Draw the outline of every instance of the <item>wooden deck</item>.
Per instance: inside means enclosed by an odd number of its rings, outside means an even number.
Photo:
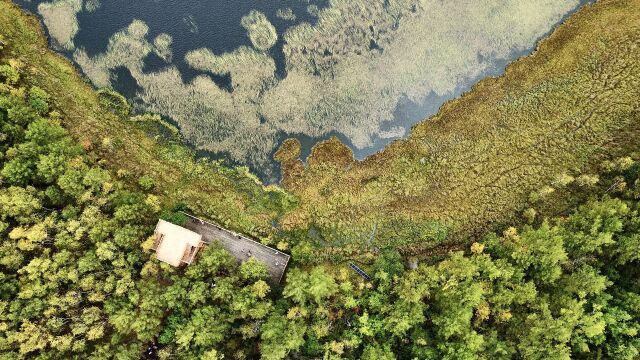
[[[290,256],[276,249],[266,246],[247,237],[224,228],[220,226],[206,221],[185,213],[188,219],[184,226],[186,228],[202,235],[202,240],[207,243],[218,241],[224,248],[230,252],[241,262],[253,257],[265,264],[271,276],[271,279],[274,284],[279,284],[286,269]]]

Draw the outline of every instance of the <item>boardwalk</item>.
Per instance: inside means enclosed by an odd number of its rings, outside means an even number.
[[[244,236],[218,226],[190,215],[186,214],[189,218],[183,227],[202,235],[202,240],[207,243],[218,241],[223,247],[234,255],[238,260],[243,261],[253,257],[265,264],[271,276],[273,283],[278,284],[281,280],[289,260],[290,256],[277,250],[259,243]]]

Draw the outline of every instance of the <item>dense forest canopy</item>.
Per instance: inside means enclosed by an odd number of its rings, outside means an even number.
[[[158,144],[144,136],[167,126],[153,115],[130,116],[128,106],[116,92],[89,90],[60,58],[46,50],[32,20],[4,0],[0,4],[0,45],[0,359],[204,359],[303,358],[352,359],[637,359],[640,354],[640,147],[635,132],[639,107],[634,90],[619,98],[616,121],[627,136],[612,135],[604,153],[590,160],[587,166],[551,176],[528,195],[520,214],[502,218],[507,224],[494,233],[478,229],[472,238],[429,218],[393,215],[370,230],[372,238],[344,237],[343,249],[334,249],[321,223],[285,227],[285,221],[301,222],[312,203],[304,195],[339,197],[338,191],[312,187],[333,186],[330,176],[347,174],[354,165],[348,150],[333,143],[317,147],[305,170],[298,161],[294,142],[277,156],[301,172],[287,184],[295,196],[275,187],[265,188],[253,182],[244,169],[228,169],[221,163],[195,162],[177,142]],[[174,210],[183,208],[228,223],[292,254],[292,264],[281,287],[269,286],[266,267],[253,260],[240,263],[216,243],[207,247],[189,267],[176,269],[156,260],[151,250],[153,226],[160,217],[179,220]],[[619,10],[639,10],[638,1],[602,1],[595,9],[609,21],[619,19]],[[420,242],[436,247],[420,256],[418,266],[406,267],[407,245]],[[637,85],[637,63],[629,56],[629,64],[619,68],[631,74],[611,86]],[[628,26],[630,33],[621,54],[637,53],[637,29]],[[388,190],[398,195],[411,193],[410,181],[398,178]],[[368,282],[349,269],[348,261],[355,261],[371,276]],[[602,128],[610,129],[612,120],[603,115]],[[24,50],[38,48],[40,56]],[[266,225],[280,222],[279,230]],[[344,227],[354,218],[344,217]]]
[[[138,358],[149,347],[162,358],[251,358],[280,359],[294,354],[304,357],[383,359],[406,358],[489,358],[564,359],[570,357],[632,359],[639,355],[640,305],[640,163],[628,157],[607,164],[608,194],[595,196],[569,216],[511,229],[472,244],[466,252],[452,252],[439,262],[406,272],[401,255],[391,248],[380,254],[370,268],[374,279],[369,283],[348,273],[346,267],[291,268],[279,300],[271,296],[265,266],[252,260],[238,265],[228,252],[212,245],[186,270],[176,270],[149,257],[151,226],[162,209],[148,179],[141,179],[137,187],[126,183],[95,163],[59,124],[58,113],[49,107],[49,95],[38,87],[22,87],[19,72],[9,64],[0,66],[3,83],[0,98],[0,123],[3,135],[0,198],[0,265],[2,280],[0,296],[0,348],[5,358]]]

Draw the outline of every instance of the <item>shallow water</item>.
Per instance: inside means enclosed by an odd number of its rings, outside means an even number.
[[[114,34],[126,27],[135,19],[141,20],[149,27],[147,37],[151,39],[162,33],[169,34],[173,40],[171,47],[172,54],[170,62],[153,53],[144,58],[142,72],[149,73],[159,71],[170,64],[178,69],[185,84],[198,76],[207,74],[220,89],[231,89],[231,77],[227,75],[216,75],[192,68],[185,61],[186,53],[201,48],[211,49],[216,54],[229,53],[241,46],[251,46],[246,29],[241,26],[241,18],[254,9],[264,13],[279,34],[277,42],[267,53],[275,62],[275,78],[280,79],[287,77],[286,60],[283,51],[283,35],[286,30],[303,22],[315,23],[318,19],[306,10],[311,3],[321,9],[329,5],[324,1],[279,0],[275,1],[231,0],[217,0],[213,1],[193,0],[170,1],[166,0],[113,0],[101,2],[95,10],[87,11],[86,7],[77,12],[78,31],[73,39],[74,48],[65,49],[58,47],[60,51],[72,59],[75,49],[83,49],[90,58],[107,52],[109,40]],[[274,136],[280,142],[289,136],[298,138],[304,147],[301,155],[305,156],[316,142],[335,135],[353,148],[356,158],[361,159],[379,150],[398,137],[391,133],[384,135],[389,130],[401,128],[407,130],[418,122],[436,113],[443,103],[467,91],[479,80],[485,77],[501,75],[508,63],[531,52],[536,45],[534,41],[523,50],[514,50],[504,58],[480,60],[486,66],[479,75],[468,78],[457,84],[454,90],[441,95],[431,92],[425,95],[420,103],[413,102],[406,97],[401,99],[393,112],[393,119],[380,123],[380,132],[372,136],[370,144],[364,147],[355,147],[349,136],[330,129],[319,137],[303,133],[290,133],[277,128]],[[111,85],[130,99],[141,109],[145,107],[139,96],[142,90],[127,67],[119,67],[111,70]],[[223,151],[216,153],[199,148],[199,156],[226,158],[232,164],[247,164],[266,182],[277,181],[279,176],[276,165],[273,161],[265,163],[245,162],[232,159]],[[39,1],[15,1],[26,9],[37,14]],[[277,16],[278,9],[291,8],[296,20],[285,20]],[[372,40],[371,51],[386,51]],[[272,148],[263,158],[269,158],[276,148]],[[566,12],[558,23],[575,11]],[[592,1],[580,0],[580,6]],[[543,33],[548,34],[557,23]]]

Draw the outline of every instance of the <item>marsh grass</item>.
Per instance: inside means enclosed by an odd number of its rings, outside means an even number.
[[[275,27],[272,25],[264,14],[253,9],[249,14],[241,19],[241,25],[247,30],[247,34],[255,48],[264,52],[274,46],[277,41],[278,37]]]
[[[295,14],[291,8],[281,8],[276,11],[276,16],[281,19],[283,20],[290,21],[295,21],[297,18]]]
[[[307,6],[307,11],[310,15],[315,17],[319,16],[320,12],[320,10],[318,6],[314,4],[311,4]]]
[[[227,53],[217,56],[207,49],[200,49],[189,52],[186,56],[185,59],[192,68],[218,75],[225,75],[227,74],[231,76],[233,95],[247,101],[260,101],[260,96],[275,80],[275,72],[276,68],[274,60],[268,55],[245,46],[241,46],[233,52]]]
[[[171,62],[172,58],[172,52],[171,47],[173,40],[169,34],[163,33],[158,35],[154,40],[155,53],[167,62]]]
[[[84,7],[87,12],[93,12],[99,9],[101,5],[100,0],[85,0],[85,4]]]
[[[57,1],[38,4],[38,11],[42,17],[51,37],[60,48],[70,50],[74,48],[73,40],[79,29],[76,14],[82,10],[82,0],[55,0]]]
[[[582,188],[597,186],[599,180],[590,173],[604,159],[610,159],[639,150],[640,120],[638,109],[640,102],[640,10],[636,2],[601,1],[578,12],[541,44],[535,54],[511,64],[503,76],[482,81],[462,97],[446,104],[435,117],[416,126],[407,139],[395,142],[376,155],[346,167],[338,164],[325,154],[340,153],[340,146],[329,142],[320,146],[322,153],[313,152],[304,169],[296,156],[296,144],[291,142],[278,154],[285,170],[283,183],[300,199],[300,207],[282,220],[286,228],[295,231],[307,228],[312,220],[321,234],[337,234],[350,238],[363,238],[372,224],[379,224],[380,231],[386,231],[384,224],[391,218],[446,225],[452,235],[446,248],[513,221],[516,216],[554,216],[568,210],[582,195]],[[406,252],[426,253],[433,243],[426,241],[401,245]]]
[[[196,49],[188,53],[185,60],[195,69],[218,76],[230,76],[232,86],[218,85],[208,76],[200,76],[186,84],[175,65],[150,74],[141,71],[144,58],[152,51],[166,59],[170,57],[170,45],[167,38],[146,39],[146,25],[138,21],[112,36],[107,51],[90,58],[80,49],[74,57],[89,78],[100,87],[110,84],[110,71],[118,67],[127,67],[143,91],[139,95],[146,109],[166,115],[176,120],[188,141],[203,150],[226,153],[234,160],[266,168],[277,145],[278,133],[301,134],[312,137],[321,137],[331,132],[343,133],[358,150],[371,147],[376,139],[393,139],[404,135],[404,129],[396,127],[389,129],[383,125],[394,118],[394,111],[403,97],[420,104],[428,93],[446,97],[483,74],[493,61],[509,58],[515,50],[529,47],[567,12],[577,4],[577,0],[569,0],[560,2],[509,0],[504,3],[498,18],[489,0],[455,2],[401,0],[393,2],[356,0],[331,2],[331,6],[319,10],[317,24],[303,23],[292,27],[284,35],[286,78],[275,77],[275,63],[268,51],[278,39],[274,27],[262,13],[253,11],[243,18],[241,25],[246,28],[254,48],[242,46],[228,53],[217,54],[214,49]],[[379,48],[370,49],[372,40]],[[452,18],[452,12],[460,15]]]
[[[143,59],[154,50],[153,45],[146,41],[145,37],[149,29],[147,25],[142,21],[138,20],[134,20],[127,28],[113,35],[110,39],[106,52],[91,59],[83,49],[79,49],[74,52],[74,59],[82,68],[85,73],[97,87],[109,87],[111,84],[111,75],[110,70],[123,66],[129,69],[132,73],[142,73]]]

